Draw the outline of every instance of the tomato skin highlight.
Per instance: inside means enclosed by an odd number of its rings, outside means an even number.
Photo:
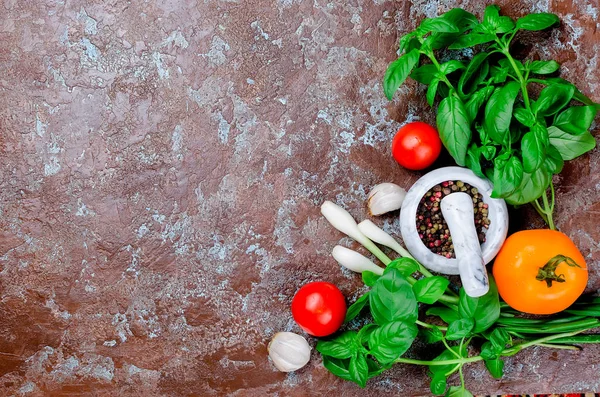
[[[332,334],[338,330],[344,321],[347,309],[344,296],[334,284],[327,282],[320,281],[306,284],[299,289],[292,300],[291,308],[293,317],[297,324],[306,332],[311,335],[319,337],[326,336]]]
[[[413,170],[422,170],[432,165],[438,157],[441,151],[442,144],[437,131],[431,126],[423,122],[411,122],[400,128],[396,134],[392,142],[392,155],[399,164],[408,169]]]
[[[583,293],[587,285],[588,277],[587,265],[584,258],[573,242],[564,233],[552,230],[541,229],[520,231],[515,233],[507,238],[495,259],[492,271],[501,297],[511,307],[522,312],[533,314],[553,314],[566,309]],[[579,266],[569,266],[567,262],[562,262],[556,267],[555,274],[564,277],[565,282],[553,282],[549,288],[547,282],[536,279],[540,268],[557,255],[563,255],[572,259]]]

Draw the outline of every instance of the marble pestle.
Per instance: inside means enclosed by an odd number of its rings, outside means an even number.
[[[460,192],[450,194],[443,198],[440,204],[441,210],[450,232],[458,264],[459,272],[463,286],[467,295],[474,297],[478,297],[487,293],[489,289],[489,283],[480,245],[475,227],[472,197],[465,193]]]

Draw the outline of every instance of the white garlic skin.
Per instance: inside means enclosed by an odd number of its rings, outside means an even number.
[[[371,215],[381,215],[391,211],[400,209],[407,193],[405,189],[393,183],[382,183],[373,187],[368,196],[367,201],[369,211]]]
[[[299,369],[305,366],[310,359],[311,348],[305,338],[292,332],[280,332],[275,334],[268,346],[269,356],[278,370],[284,372],[291,372]]]

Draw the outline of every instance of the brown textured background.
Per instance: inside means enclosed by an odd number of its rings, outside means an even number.
[[[315,352],[307,368],[288,375],[277,372],[268,360],[265,346],[276,331],[299,331],[288,309],[294,292],[307,281],[326,280],[336,283],[351,302],[364,291],[358,277],[340,269],[328,253],[342,238],[319,214],[318,206],[328,198],[346,207],[358,219],[365,218],[364,198],[374,184],[390,180],[408,188],[420,175],[400,169],[392,160],[388,149],[395,130],[408,120],[434,121],[434,113],[424,102],[424,89],[413,82],[403,86],[393,102],[385,100],[380,83],[387,64],[394,59],[398,35],[413,28],[418,21],[459,5],[481,16],[486,2],[352,0],[348,1],[300,0],[25,1],[1,0],[0,13],[0,395],[243,396],[362,396],[430,394],[425,369],[400,366],[372,381],[364,391],[327,373]],[[515,17],[531,11],[550,11],[560,15],[562,26],[535,38],[536,45],[521,47],[522,54],[562,62],[562,73],[596,101],[600,101],[598,0],[501,2],[502,12]],[[466,368],[467,384],[479,393],[600,391],[600,347],[590,346],[578,353],[532,349],[508,360],[504,380],[492,380],[481,364]],[[568,164],[556,183],[558,191],[557,225],[579,245],[591,268],[590,292],[600,288],[600,232],[599,228],[600,152],[596,150]],[[374,221],[397,235],[397,218],[389,215]],[[542,225],[527,208],[525,225]]]

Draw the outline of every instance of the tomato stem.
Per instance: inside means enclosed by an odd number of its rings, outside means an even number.
[[[581,268],[573,259],[564,255],[559,254],[551,258],[543,267],[539,268],[536,280],[542,281],[546,282],[548,288],[552,287],[552,281],[562,283],[566,281],[563,274],[556,274],[556,269],[561,263],[565,263],[571,267],[577,267]]]

